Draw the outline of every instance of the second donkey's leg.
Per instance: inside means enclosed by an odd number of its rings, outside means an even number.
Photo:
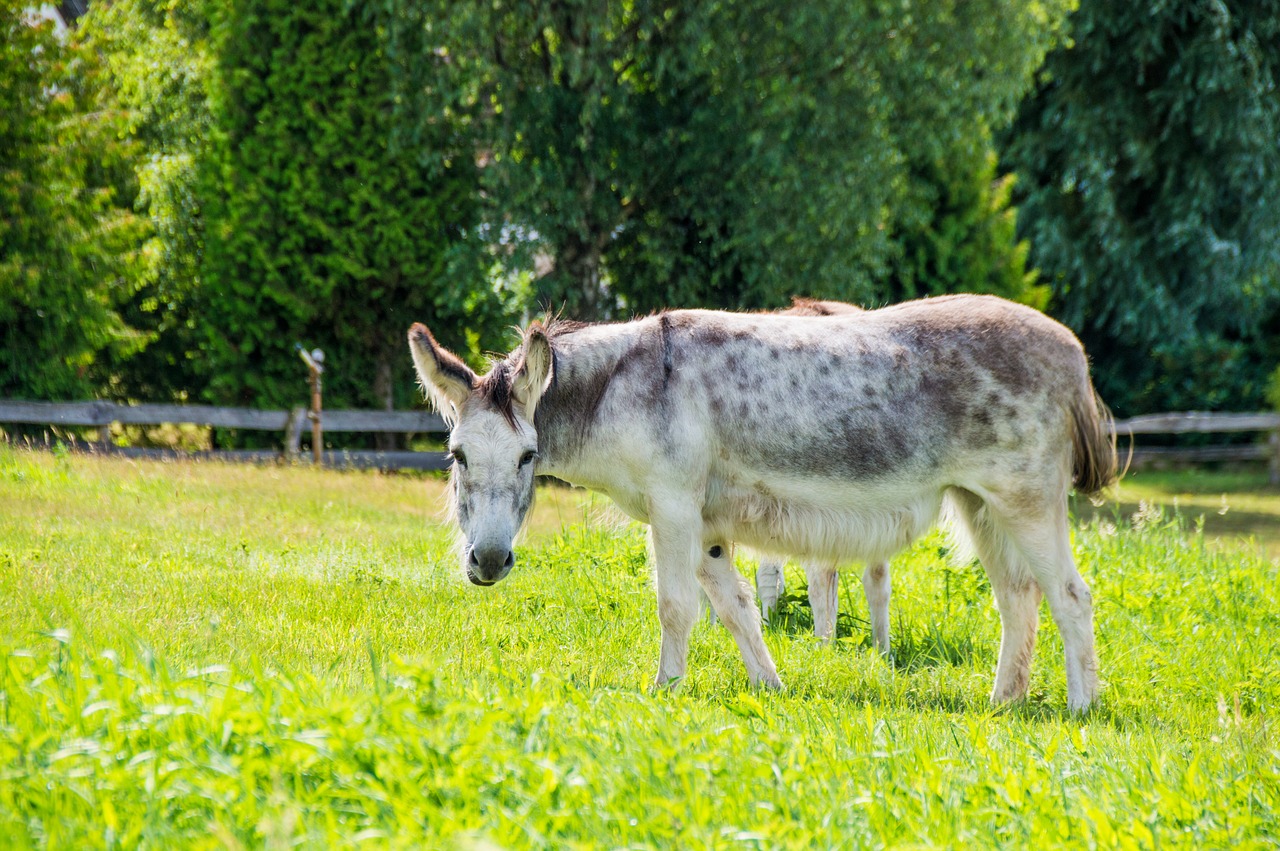
[[[834,564],[826,562],[813,562],[805,561],[804,566],[808,583],[808,593],[814,621],[814,630],[816,637],[825,642],[829,642],[834,637],[838,606],[839,575]]]
[[[889,610],[890,596],[890,571],[888,562],[868,564],[862,576],[862,581],[868,605],[870,622],[874,644],[878,651],[886,656],[890,654]]]
[[[762,618],[767,621],[776,609],[779,601],[785,590],[784,561],[772,556],[764,556],[760,560],[756,575],[756,582],[760,603]]]

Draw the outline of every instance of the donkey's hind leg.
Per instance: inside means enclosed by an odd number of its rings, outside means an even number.
[[[870,622],[874,645],[879,652],[887,657],[890,653],[889,608],[890,598],[890,571],[888,562],[868,564],[862,576],[862,582],[868,605]]]
[[[765,621],[769,620],[776,608],[781,597],[785,590],[784,561],[772,556],[761,557],[757,570],[756,577],[757,592],[759,597],[762,617]]]
[[[990,701],[998,704],[1022,699],[1027,693],[1038,628],[1038,611],[1041,593],[1024,561],[1003,530],[997,527],[987,507],[980,498],[967,491],[954,490],[950,494],[965,532],[990,580],[1001,619],[1001,641],[994,685]]]
[[[1092,618],[1092,599],[1089,589],[1077,571],[1071,551],[1065,497],[1055,488],[1015,493],[1012,498],[988,497],[980,525],[989,530],[988,542],[1002,552],[994,553],[994,561],[1018,566],[1007,579],[1006,594],[1026,607],[1022,613],[1033,637],[1040,594],[1047,600],[1064,645],[1068,708],[1074,711],[1084,710],[1095,700],[1097,692],[1097,673]],[[1017,685],[1016,681],[1002,683],[998,670],[995,699],[1002,699],[1001,685]],[[1007,639],[1009,626],[1005,622],[1005,604],[1001,602],[1002,623]],[[1002,639],[1001,671],[1005,662],[1005,647]],[[988,567],[994,589],[997,580]],[[976,534],[975,544],[985,536]],[[1025,694],[1025,682],[1020,691]]]
[[[754,604],[749,584],[733,567],[731,542],[705,545],[697,575],[698,579],[719,616],[735,640],[745,663],[751,684],[761,684],[774,688],[782,687],[773,661],[763,641],[760,615]]]
[[[1065,504],[1053,507],[1039,516],[1027,516],[1009,523],[1009,532],[1015,544],[1026,560],[1033,576],[1048,603],[1064,645],[1068,709],[1079,712],[1087,709],[1096,698],[1098,689],[1091,592],[1077,570],[1071,549]]]
[[[838,607],[839,575],[835,564],[827,562],[817,562],[805,561],[804,568],[808,583],[808,592],[814,623],[814,635],[823,642],[829,642],[834,638]]]

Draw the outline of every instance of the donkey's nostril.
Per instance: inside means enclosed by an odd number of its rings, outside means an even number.
[[[514,566],[514,554],[509,546],[488,546],[482,543],[471,548],[467,553],[465,562],[467,573],[490,583],[504,577]]]

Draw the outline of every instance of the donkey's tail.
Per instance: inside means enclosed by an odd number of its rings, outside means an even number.
[[[1117,478],[1118,460],[1112,414],[1097,394],[1087,377],[1086,384],[1072,405],[1073,482],[1078,491],[1090,496],[1096,495],[1114,483]]]

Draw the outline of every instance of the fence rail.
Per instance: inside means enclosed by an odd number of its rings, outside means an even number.
[[[59,403],[0,400],[0,422],[99,428],[99,449],[135,457],[169,457],[181,454],[172,451],[111,447],[108,430],[113,423],[132,425],[187,424],[225,428],[284,432],[283,448],[280,452],[265,451],[186,453],[232,460],[261,460],[298,454],[301,435],[313,429],[304,409],[272,410],[196,405],[152,404],[126,405],[105,401]],[[1187,448],[1133,446],[1132,459],[1134,465],[1196,463],[1219,461],[1269,461],[1271,484],[1280,485],[1280,413],[1181,412],[1148,415],[1114,421],[1113,428],[1118,437],[1160,434],[1271,432],[1269,442]],[[339,410],[325,410],[322,422],[326,432],[439,434],[447,430],[439,415],[416,411]],[[425,469],[442,469],[447,465],[442,452],[411,452],[342,451],[325,453],[324,462],[339,466]]]
[[[1140,435],[1165,434],[1271,432],[1266,443],[1195,447],[1133,447],[1131,457],[1132,464],[1140,467],[1163,463],[1184,464],[1229,461],[1268,461],[1269,484],[1280,487],[1280,413],[1179,412],[1147,415],[1115,421],[1112,427],[1117,437]],[[1130,457],[1123,448],[1121,453]]]
[[[1187,412],[1145,415],[1123,420],[1118,420],[1113,424],[1116,433],[1145,434],[1218,433],[1280,430],[1280,413],[1242,413]]]
[[[135,425],[185,424],[251,430],[283,431],[298,410],[268,410],[197,405],[153,404],[126,405],[105,401],[59,403],[0,400],[0,423],[52,424],[73,427],[99,427],[116,423]],[[445,431],[443,420],[436,414],[414,411],[324,410],[324,430],[345,432],[436,433]]]
[[[0,424],[11,423],[99,428],[97,450],[130,457],[164,458],[179,457],[215,458],[224,460],[267,461],[298,454],[301,436],[314,428],[304,409],[272,410],[196,405],[155,404],[124,405],[106,401],[71,402],[67,403],[0,400]],[[109,430],[113,423],[132,425],[184,424],[224,428],[283,432],[284,440],[282,450],[217,451],[186,453],[173,450],[111,446]],[[325,432],[434,434],[446,432],[445,422],[436,414],[414,411],[334,410],[323,411],[322,425]],[[349,450],[324,452],[324,462],[332,466],[370,468],[439,470],[448,466],[443,452],[425,452]]]

